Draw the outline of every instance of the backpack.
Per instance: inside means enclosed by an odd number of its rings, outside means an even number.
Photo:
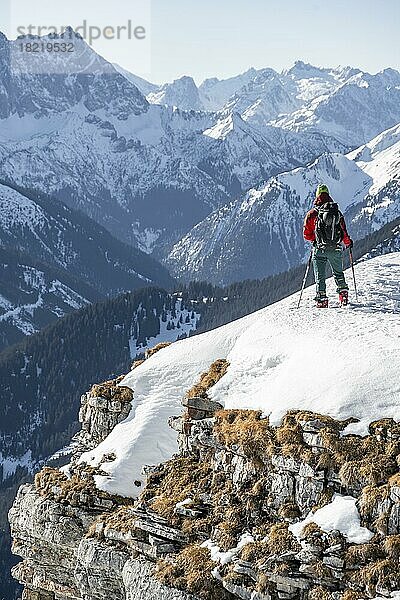
[[[343,238],[343,231],[340,222],[342,215],[336,202],[328,202],[320,206],[316,207],[317,213],[316,225],[315,227],[316,243],[317,247],[328,247],[333,248],[339,246]]]

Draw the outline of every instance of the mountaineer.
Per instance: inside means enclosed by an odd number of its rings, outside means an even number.
[[[343,306],[348,304],[348,289],[343,270],[342,244],[351,249],[354,243],[348,234],[344,217],[338,206],[329,195],[329,191],[326,185],[322,184],[318,186],[314,203],[314,208],[309,211],[305,217],[303,234],[305,239],[313,244],[312,256],[316,285],[316,305],[320,308],[328,308],[328,299],[326,295],[326,266],[329,261],[336,284],[340,303]]]

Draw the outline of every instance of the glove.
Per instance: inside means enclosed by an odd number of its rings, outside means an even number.
[[[350,240],[350,241],[346,246],[347,249],[352,249],[354,244],[353,240]]]

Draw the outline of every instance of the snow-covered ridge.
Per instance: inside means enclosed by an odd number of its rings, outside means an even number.
[[[261,409],[276,425],[288,409],[302,409],[327,414],[340,419],[355,417],[360,421],[348,427],[346,432],[367,433],[368,423],[388,416],[400,421],[399,393],[400,345],[400,297],[398,287],[400,276],[400,252],[375,258],[358,265],[356,270],[359,287],[360,304],[343,311],[332,301],[332,308],[324,311],[312,308],[313,287],[306,290],[303,308],[295,311],[296,295],[215,330],[178,342],[156,354],[128,375],[122,383],[135,390],[131,414],[94,450],[82,456],[82,460],[94,465],[99,464],[104,454],[115,452],[117,460],[102,466],[110,476],[96,476],[97,486],[107,491],[128,496],[137,495],[133,480],[143,480],[142,468],[143,464],[157,464],[166,460],[177,450],[175,433],[167,425],[168,418],[182,411],[181,400],[187,390],[197,381],[199,376],[217,358],[226,358],[230,364],[227,373],[212,389],[211,398],[220,402],[227,408]],[[334,285],[329,281],[329,293],[334,299]]]

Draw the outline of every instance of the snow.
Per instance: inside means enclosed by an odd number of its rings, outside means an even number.
[[[19,457],[10,457],[4,456],[0,451],[0,464],[3,468],[3,480],[4,480],[13,475],[18,467],[25,467],[31,472],[34,465],[32,458],[32,454],[31,450],[27,450],[23,456]]]
[[[219,546],[215,544],[212,540],[206,540],[201,546],[210,550],[211,558],[214,562],[218,562],[222,566],[227,564],[231,562],[234,557],[239,554],[243,547],[250,543],[255,542],[253,537],[249,532],[245,532],[241,537],[236,547],[228,550],[224,552],[220,551]]]
[[[228,409],[260,409],[269,416],[272,424],[277,424],[289,409],[303,409],[327,414],[340,419],[355,417],[360,421],[347,427],[346,432],[367,434],[370,421],[385,417],[400,420],[400,383],[398,375],[400,368],[400,293],[399,289],[400,267],[400,252],[368,260],[356,266],[360,305],[343,309],[336,308],[333,301],[329,310],[312,308],[313,286],[305,291],[302,309],[295,310],[298,294],[212,331],[179,341],[153,355],[141,365],[129,373],[121,383],[134,389],[133,407],[127,419],[118,425],[98,447],[82,456],[81,460],[97,466],[105,453],[115,452],[117,459],[101,466],[108,476],[96,476],[96,483],[100,489],[126,496],[137,496],[134,480],[144,481],[141,466],[157,464],[170,458],[177,450],[176,433],[167,425],[168,417],[182,413],[181,401],[185,393],[214,360],[225,357],[230,363],[227,373],[210,391],[210,397],[220,402]],[[330,279],[327,292],[334,298],[334,285]]]
[[[192,310],[182,309],[182,300],[177,300],[175,307],[176,317],[173,317],[171,311],[167,311],[166,316],[166,321],[162,321],[160,317],[160,331],[158,335],[146,339],[146,345],[138,344],[136,336],[132,336],[129,340],[130,355],[132,359],[143,353],[148,349],[153,347],[160,343],[167,342],[174,342],[180,336],[184,334],[189,335],[190,332],[196,329],[197,322],[201,315],[195,311],[192,319]],[[174,324],[174,328],[169,330],[166,328],[169,322]],[[183,323],[180,323],[180,318],[182,316]],[[187,316],[190,320],[186,323]],[[177,328],[178,322],[179,324],[179,328]]]
[[[360,525],[360,516],[356,504],[356,499],[350,496],[343,496],[335,493],[331,502],[318,510],[314,513],[310,512],[304,520],[289,526],[289,529],[299,540],[304,526],[312,522],[318,524],[323,531],[328,533],[335,530],[340,531],[350,543],[361,544],[369,542],[374,534],[366,528]]]

